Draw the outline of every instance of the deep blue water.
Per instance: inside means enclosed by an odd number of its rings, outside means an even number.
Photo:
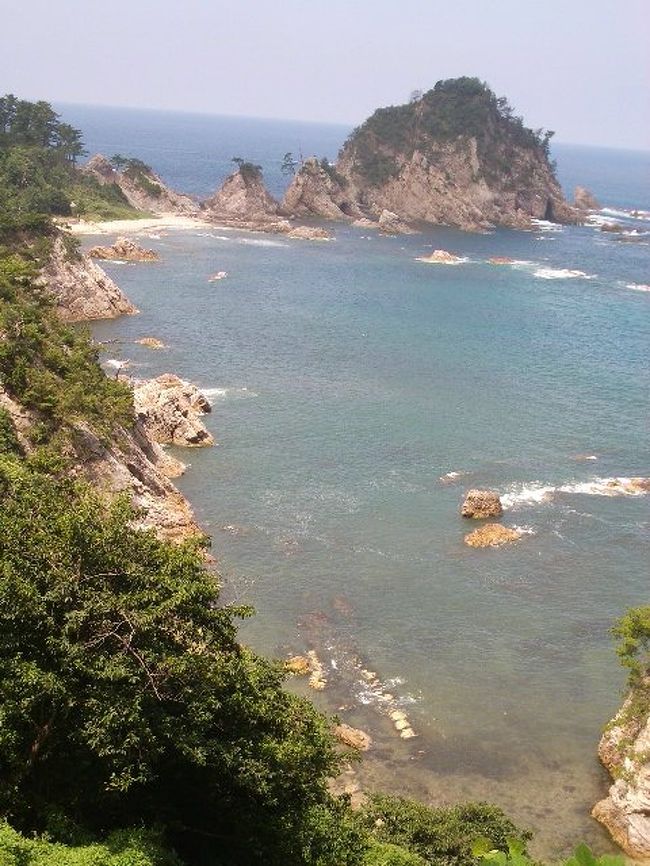
[[[281,654],[315,649],[325,666],[329,688],[313,695],[322,706],[369,730],[377,743],[361,770],[364,780],[438,801],[492,799],[536,831],[540,851],[556,855],[585,837],[604,850],[605,838],[587,815],[608,784],[595,758],[600,730],[619,702],[623,681],[607,630],[627,606],[648,602],[649,496],[605,496],[607,479],[650,474],[648,426],[649,369],[650,251],[647,235],[611,236],[591,227],[470,235],[448,229],[390,239],[338,224],[332,243],[317,244],[223,230],[165,232],[143,239],[162,254],[159,264],[106,266],[143,313],[94,327],[97,338],[121,340],[108,348],[142,376],[172,370],[211,390],[215,412],[206,420],[221,446],[189,453],[192,467],[180,482],[213,537],[227,598],[253,603],[259,613],[241,633],[263,651]],[[64,118],[85,129],[89,149],[138,155],[184,192],[212,192],[237,154],[261,163],[276,193],[282,186],[278,163],[287,149],[334,157],[347,132],[344,128],[75,107]],[[557,146],[562,182],[588,185],[607,207],[650,209],[647,155]],[[457,513],[465,488],[490,485],[506,496],[505,522],[530,532],[509,549],[475,551],[461,541],[469,528]],[[441,246],[468,259],[457,267],[426,265],[415,258]],[[396,706],[405,710],[418,737],[402,741],[385,713]],[[161,338],[170,348],[156,353],[132,343],[144,334]],[[485,261],[496,254],[518,260],[514,266],[492,266]],[[627,215],[628,229],[647,232],[650,222]],[[229,275],[216,283],[207,278],[218,269]]]

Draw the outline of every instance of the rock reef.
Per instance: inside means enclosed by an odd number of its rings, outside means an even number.
[[[495,491],[475,489],[470,489],[466,495],[463,503],[461,507],[461,515],[466,518],[478,519],[482,519],[502,516],[503,509],[499,495]]]
[[[41,271],[38,282],[53,298],[59,316],[66,321],[72,322],[113,318],[126,314],[134,314],[139,312],[107,274],[87,256],[76,251],[70,252],[62,234],[55,237],[49,259]]]
[[[598,751],[600,760],[615,780],[606,798],[598,802],[592,810],[592,816],[607,828],[615,842],[632,858],[639,860],[650,860],[650,718],[647,692],[650,686],[646,680],[642,687],[644,693],[642,697],[633,691],[628,697],[617,715],[608,726],[601,739]]]
[[[206,446],[214,444],[213,437],[200,420],[200,416],[211,411],[211,406],[208,400],[195,386],[173,374],[167,373],[150,380],[135,383],[133,392],[136,417],[151,438],[159,444],[171,444],[189,447]]]
[[[151,261],[157,261],[159,257],[157,253],[150,249],[145,249],[126,237],[118,237],[112,246],[96,246],[89,249],[87,255],[91,258],[102,260],[121,260],[134,262]]]
[[[491,548],[500,547],[518,540],[522,535],[521,531],[495,523],[488,523],[476,529],[464,537],[464,543],[470,547],[479,548]]]

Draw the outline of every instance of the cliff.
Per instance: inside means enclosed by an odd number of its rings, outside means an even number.
[[[106,273],[87,256],[70,247],[68,239],[59,233],[54,240],[50,256],[38,279],[38,284],[48,292],[54,300],[59,316],[67,322],[113,318],[121,315],[139,312]]]
[[[632,691],[620,711],[608,726],[600,741],[598,752],[601,761],[614,780],[606,798],[597,803],[592,811],[592,815],[607,828],[615,842],[632,858],[640,860],[650,859],[650,720],[647,691],[650,687],[647,680],[639,691]]]
[[[566,202],[549,159],[550,134],[526,128],[520,118],[514,117],[506,99],[499,99],[478,79],[464,78],[438,82],[433,89],[405,105],[379,109],[350,135],[342,149],[333,173],[316,172],[312,161],[305,163],[292,182],[283,202],[287,212],[306,212],[325,217],[364,216],[377,221],[384,210],[395,214],[403,221],[450,225],[473,231],[496,226],[527,228],[534,218],[566,223],[579,222],[580,214]]]
[[[190,447],[214,445],[214,439],[200,420],[200,416],[211,412],[211,405],[205,396],[192,384],[173,374],[166,373],[150,380],[134,383],[134,406],[136,417],[152,440],[161,444],[171,444]]]
[[[190,216],[198,214],[198,206],[190,197],[178,193],[169,188],[149,166],[137,159],[122,159],[118,160],[119,170],[103,155],[97,153],[80,169],[83,174],[93,177],[102,185],[115,184],[122,192],[130,205],[139,210],[157,214],[177,214]]]

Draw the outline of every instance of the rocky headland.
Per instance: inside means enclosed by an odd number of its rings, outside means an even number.
[[[214,445],[213,437],[200,420],[201,416],[211,412],[211,406],[207,398],[192,384],[171,373],[167,373],[146,381],[135,381],[133,391],[136,417],[152,440],[160,444],[170,444],[190,447]]]
[[[581,212],[570,206],[562,192],[549,157],[550,133],[528,129],[503,98],[499,99],[479,79],[461,78],[438,82],[433,89],[405,105],[380,108],[348,137],[335,166],[329,167],[314,159],[304,162],[284,197],[282,211],[288,214],[312,215],[330,219],[368,219],[378,226],[382,213],[388,210],[408,226],[421,222],[454,226],[469,231],[480,231],[496,226],[526,229],[534,218],[572,224],[581,221]]]
[[[650,718],[648,699],[649,683],[647,679],[629,694],[620,711],[607,727],[600,741],[598,752],[599,758],[614,780],[607,797],[596,804],[591,815],[607,828],[615,842],[634,860],[650,860]]]
[[[136,307],[129,301],[121,290],[96,263],[76,248],[63,234],[59,233],[54,239],[50,255],[38,278],[38,282],[54,300],[59,316],[64,320],[73,322],[112,318],[122,315],[138,313]]]
[[[115,158],[111,161],[101,154],[95,154],[81,169],[82,173],[93,178],[102,185],[114,184],[129,204],[138,210],[154,214],[174,214],[190,216],[198,216],[198,205],[188,196],[176,192],[168,187],[150,166],[137,159]]]

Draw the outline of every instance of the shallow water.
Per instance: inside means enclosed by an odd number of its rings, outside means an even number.
[[[159,264],[105,266],[143,313],[93,328],[98,339],[118,339],[105,356],[129,358],[136,376],[172,370],[212,390],[215,411],[206,420],[220,447],[189,452],[192,468],[179,482],[214,540],[227,599],[253,603],[260,615],[242,625],[243,638],[262,650],[280,654],[315,649],[325,666],[329,686],[315,700],[371,733],[377,744],[359,772],[368,784],[414,793],[434,801],[492,799],[537,833],[537,851],[553,857],[584,837],[604,850],[608,843],[588,814],[608,782],[595,757],[600,730],[619,703],[623,681],[607,630],[626,607],[648,601],[650,496],[603,496],[604,479],[650,474],[647,422],[650,295],[626,287],[650,282],[650,249],[643,240],[629,243],[587,227],[471,236],[445,228],[410,237],[385,238],[337,225],[335,242],[318,244],[229,231],[171,232],[145,242],[162,254]],[[529,530],[515,546],[499,550],[471,550],[461,540],[470,527],[457,513],[464,489],[490,485],[508,496],[504,523]],[[469,259],[459,266],[428,265],[414,260],[436,248],[449,249]],[[405,710],[418,737],[401,741],[386,714],[391,707]],[[170,348],[157,353],[132,343],[146,334],[162,339]],[[488,265],[486,258],[501,255],[518,260],[514,266]],[[380,684],[370,688],[364,670],[375,673]],[[216,270],[228,272],[218,283],[207,280]]]

